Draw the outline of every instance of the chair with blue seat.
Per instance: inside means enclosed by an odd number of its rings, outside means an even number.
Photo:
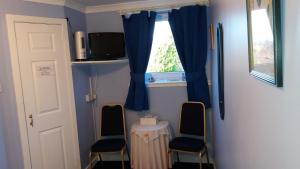
[[[119,152],[121,153],[122,165],[122,169],[125,169],[124,156],[124,152],[126,151],[129,159],[130,161],[130,157],[128,152],[128,148],[126,140],[126,133],[125,120],[124,109],[122,105],[106,105],[102,107],[101,118],[101,127],[100,140],[99,140],[91,147],[90,158],[90,168],[92,169],[92,157],[93,153],[98,155],[101,162],[102,162],[102,159],[101,154],[111,152]]]
[[[177,159],[179,163],[179,157],[178,153],[192,153],[198,155],[199,159],[200,169],[202,168],[202,158],[206,153],[207,161],[209,165],[209,160],[208,149],[206,143],[206,124],[205,105],[200,102],[185,102],[182,106],[180,115],[178,137],[176,137],[169,142],[169,152],[177,152]]]

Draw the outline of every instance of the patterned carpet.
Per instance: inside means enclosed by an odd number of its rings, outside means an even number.
[[[117,162],[111,161],[109,162],[99,162],[95,165],[93,169],[122,169],[121,162]],[[175,163],[172,169],[199,169],[199,164],[191,163]],[[201,169],[214,169],[213,164],[207,165],[209,164],[203,164],[203,168]],[[124,164],[126,165],[126,169],[130,169],[130,164],[131,163],[127,162]]]

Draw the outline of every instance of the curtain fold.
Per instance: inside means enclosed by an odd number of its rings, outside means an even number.
[[[147,69],[149,59],[152,45],[154,28],[155,23],[156,13],[154,12],[143,11],[141,13],[132,15],[127,19],[126,16],[122,16],[123,20],[123,24],[125,35],[125,41],[126,49],[129,60],[130,70],[130,74],[131,78],[130,83],[128,94],[125,105],[125,108],[132,110],[138,111],[147,110],[149,109],[148,96],[147,90],[145,82],[145,73]]]
[[[170,25],[174,38],[179,57],[186,74],[188,98],[189,101],[200,101],[204,103],[207,109],[211,106],[210,101],[209,94],[209,90],[206,73],[207,47],[208,47],[207,40],[207,6],[202,6],[197,5],[195,6],[189,6],[183,7],[179,9],[173,9],[169,14],[169,21]]]

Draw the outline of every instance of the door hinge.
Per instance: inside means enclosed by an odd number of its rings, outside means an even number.
[[[29,115],[30,120],[30,124],[33,128],[33,115]]]

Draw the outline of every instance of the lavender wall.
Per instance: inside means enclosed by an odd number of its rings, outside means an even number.
[[[74,82],[75,98],[76,107],[77,119],[77,123],[79,142],[80,152],[81,162],[82,168],[86,168],[89,162],[89,152],[91,145],[95,142],[94,131],[92,113],[91,105],[85,102],[85,95],[89,93],[89,79],[87,79],[91,76],[90,67],[82,66],[73,66],[73,78]]]
[[[186,87],[182,86],[175,87],[148,87],[149,93],[150,110],[146,112],[140,113],[142,112],[126,111],[127,133],[130,133],[130,126],[135,122],[139,120],[139,117],[149,112],[157,114],[161,120],[166,120],[170,122],[172,128],[175,130],[177,129],[178,117],[179,110],[182,103],[187,100]],[[98,65],[93,66],[92,71],[93,77],[98,76],[97,86],[99,86],[97,91],[98,97],[98,107],[99,111],[103,104],[114,103],[119,103],[124,104],[127,95],[130,77],[129,72],[130,72],[128,63],[124,63],[120,64],[102,65]],[[86,18],[87,24],[87,32],[123,32],[123,28],[121,16],[118,12],[108,12],[106,13],[99,13],[87,14]],[[209,110],[208,115],[208,119],[207,119],[209,127],[209,140],[211,140],[211,132],[212,128],[211,119],[211,114]],[[195,159],[188,156],[183,156],[183,160],[194,161]],[[208,61],[208,77],[210,80],[210,61]],[[209,147],[212,152],[212,148],[211,144],[209,144]],[[211,152],[210,155],[212,156]]]
[[[62,18],[69,17],[72,27],[71,32],[78,30],[82,30],[88,32],[102,31],[111,32],[119,32],[123,30],[120,14],[116,13],[91,14],[85,15],[72,9],[63,7],[26,2],[22,0],[0,0],[0,49],[1,53],[0,58],[1,59],[0,66],[0,81],[3,86],[3,93],[0,94],[0,104],[1,102],[0,116],[3,121],[3,137],[0,137],[0,160],[8,162],[0,166],[9,169],[19,169],[23,168],[23,164],[22,160],[16,108],[10,62],[10,58],[6,27],[5,14],[11,14],[28,15],[46,17]],[[103,104],[114,102],[124,103],[127,94],[129,79],[129,69],[128,64],[118,64],[116,65],[94,66],[92,72],[90,66],[73,66],[73,72],[76,108],[77,110],[77,119],[81,158],[82,167],[85,168],[88,162],[88,155],[89,149],[94,141],[92,116],[91,111],[91,105],[85,104],[84,95],[88,93],[88,76],[94,76],[98,73],[99,77],[98,84],[98,105],[99,109]],[[149,88],[151,112],[158,114],[162,119],[170,121],[173,128],[176,128],[179,108],[182,102],[186,100],[186,91],[185,87],[167,87],[165,88]],[[127,111],[127,125],[129,126],[138,119],[140,113]],[[73,42],[72,33],[70,35],[71,56],[74,56]],[[5,157],[4,144],[6,148],[7,159]],[[116,79],[118,79],[118,83],[115,83]],[[0,126],[0,136],[2,135]],[[162,101],[166,104],[161,104]]]
[[[123,32],[123,28],[122,19],[119,13],[115,12],[105,12],[103,13],[94,13],[88,14],[86,15],[87,29],[88,32]]]
[[[6,169],[22,169],[23,166],[20,143],[20,137],[18,127],[18,121],[14,93],[11,67],[7,33],[6,27],[5,14],[11,14],[26,15],[46,17],[61,18],[70,17],[74,30],[80,29],[85,30],[85,15],[81,13],[68,8],[58,6],[46,5],[36,3],[26,2],[22,0],[0,0],[0,52],[1,50],[0,59],[0,81],[3,86],[3,93],[0,94],[0,100],[1,104],[0,113],[1,124],[4,128],[4,133],[2,138],[1,126],[0,129],[0,154],[1,168]],[[79,100],[84,93],[79,92],[76,96],[77,109],[79,107],[77,114],[80,118],[78,121],[78,126],[82,128],[86,127],[89,132],[90,129],[87,124],[89,116],[88,112],[90,111],[89,107]],[[85,89],[87,76],[74,72],[80,75],[73,78],[76,80],[74,84],[75,88],[84,92]],[[87,149],[85,145],[86,139],[87,143],[93,135],[88,132],[79,131],[81,153],[82,152]],[[7,154],[7,162],[2,165],[2,161],[5,160],[5,156],[3,146],[2,147],[4,141]],[[88,69],[84,71],[88,74]],[[85,165],[84,159],[82,165]],[[73,42],[71,40],[71,47]],[[73,50],[70,52],[74,53]]]
[[[300,20],[300,14],[299,9],[300,1],[296,0],[281,1],[282,12],[284,71],[284,88],[278,88],[257,79],[249,75],[248,64],[246,1],[234,0],[214,0],[211,2],[212,10],[212,18],[215,24],[222,21],[224,25],[225,73],[225,90],[226,110],[225,121],[220,120],[217,106],[218,104],[217,85],[217,66],[216,53],[213,54],[213,74],[213,96],[214,100],[213,104],[214,110],[216,164],[218,169],[279,169],[284,168],[295,169],[300,168],[299,154],[300,140],[299,128],[300,110],[299,102],[300,84],[299,71],[300,73],[300,59],[299,55],[300,51],[300,34],[299,30]]]
[[[89,159],[88,159],[90,147],[95,141],[94,132],[92,113],[91,105],[85,102],[85,95],[89,93],[89,78],[91,75],[91,68],[88,66],[72,66],[73,76],[74,89],[75,99],[77,118],[77,123],[79,142],[81,162],[82,168],[84,168],[88,165]],[[65,16],[69,17],[70,25],[69,24],[70,32],[70,43],[72,59],[74,59],[75,55],[74,42],[74,38],[72,33],[79,30],[86,32],[86,19],[85,14],[82,13],[69,8],[65,8]]]
[[[21,0],[2,0],[0,6],[0,32],[1,36],[0,43],[1,53],[0,58],[1,56],[0,68],[2,73],[1,74],[0,80],[3,86],[3,92],[0,97],[1,97],[2,106],[1,109],[1,119],[3,118],[5,144],[7,149],[7,158],[8,166],[4,167],[10,169],[22,169],[23,165],[21,153],[20,140],[19,134],[18,125],[16,106],[16,101],[14,97],[14,93],[12,77],[10,62],[9,48],[8,43],[6,27],[5,14],[9,13],[14,14],[19,14],[41,16],[56,17],[60,17],[64,16],[64,9],[61,7],[57,7],[42,5],[38,5],[31,3],[26,3]]]
[[[5,142],[4,137],[3,130],[4,132],[3,127],[3,119],[1,115],[2,114],[2,110],[0,109],[0,162],[0,166],[3,166],[5,169],[8,168],[6,154]],[[0,101],[0,108],[3,106],[1,104],[2,102]],[[1,96],[1,92],[0,94]]]

